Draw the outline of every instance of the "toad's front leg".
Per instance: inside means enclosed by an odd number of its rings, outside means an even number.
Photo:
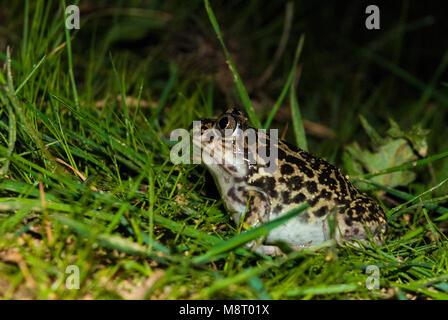
[[[234,219],[238,227],[242,222],[244,228],[255,228],[266,222],[268,222],[271,214],[271,207],[269,199],[267,195],[261,192],[254,190],[252,190],[246,193],[247,204],[245,210],[241,213],[234,214]],[[279,247],[272,245],[268,245],[264,244],[265,238],[261,237],[245,244],[246,248],[254,251],[260,254],[274,256],[283,254]],[[240,221],[242,217],[244,220]]]

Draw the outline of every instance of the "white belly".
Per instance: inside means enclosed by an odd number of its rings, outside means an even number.
[[[267,244],[272,244],[277,241],[283,241],[287,242],[290,246],[303,246],[309,244],[313,245],[321,243],[328,240],[328,236],[324,230],[324,224],[326,224],[326,221],[320,220],[310,223],[306,223],[298,217],[296,217],[291,219],[284,224],[272,230],[269,234],[266,241]]]

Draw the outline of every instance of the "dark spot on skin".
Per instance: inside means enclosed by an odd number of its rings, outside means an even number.
[[[319,201],[319,197],[317,196],[313,198],[308,200],[307,203],[312,207],[314,207],[317,203]]]
[[[321,217],[325,215],[328,211],[328,207],[326,206],[324,206],[319,209],[313,212],[313,214],[317,217]]]
[[[286,157],[286,161],[290,163],[295,164],[300,171],[306,174],[309,178],[313,178],[314,177],[314,173],[313,172],[307,165],[305,161],[303,161],[296,157],[289,155]]]
[[[280,213],[282,211],[283,207],[281,205],[277,205],[274,209],[274,211],[273,209],[274,213]]]
[[[320,167],[320,161],[318,159],[314,158],[309,162],[312,169],[314,170],[318,170]]]
[[[351,208],[346,211],[348,212],[346,212],[348,217],[352,220],[354,219],[355,216],[356,218],[356,212]]]
[[[286,182],[284,178],[282,177],[281,177],[277,180],[281,183],[285,183]]]
[[[358,214],[362,214],[366,212],[366,208],[363,206],[358,204],[355,206],[355,210],[356,210]]]
[[[353,231],[354,235],[358,235],[359,232],[359,228],[354,228]]]
[[[318,189],[317,190],[317,186],[316,182],[312,181],[309,181],[305,182],[307,190],[312,194],[316,193]]]
[[[276,183],[275,178],[271,177],[263,177],[258,179],[251,183],[251,185],[255,186],[261,189],[266,192],[269,196],[276,198],[278,194],[276,190],[275,189]]]
[[[318,179],[319,183],[323,184],[327,184],[327,183],[329,176],[325,173],[322,172],[319,176]]]
[[[312,170],[307,167],[305,167],[300,170],[303,171],[309,178],[313,178],[314,176],[314,174]]]
[[[336,179],[337,179],[340,190],[340,192],[343,197],[344,198],[348,198],[349,196],[346,184],[348,184],[347,183],[344,177],[339,174],[336,174]]]
[[[363,220],[367,222],[370,222],[375,220],[374,217],[374,215],[372,214],[366,214],[362,216],[360,214],[359,219],[359,220]]]
[[[293,167],[288,164],[283,164],[281,167],[281,174],[285,175],[289,175],[293,173],[294,171]]]
[[[267,177],[265,180],[266,185],[264,191],[265,189],[266,193],[272,197],[276,198],[278,194],[276,190],[275,189],[276,185],[276,181],[275,178],[271,177]]]
[[[300,154],[305,160],[307,160],[313,170],[319,170],[322,164],[324,167],[328,167],[332,165],[331,164],[324,160],[309,153],[305,151],[301,151]]]
[[[256,180],[251,183],[249,183],[253,186],[257,187],[261,189],[264,187],[264,178],[260,178]]]
[[[321,175],[328,177],[332,176],[330,175],[336,170],[331,170],[333,169],[329,166],[326,166],[325,168],[321,170]]]
[[[286,191],[284,191],[281,193],[282,197],[282,202],[286,204],[289,204],[291,201],[290,196],[290,192]]]
[[[231,198],[233,201],[243,204],[245,204],[245,201],[244,201],[238,197],[235,191],[235,188],[233,187],[227,192],[227,196]]]
[[[253,222],[253,218],[257,217],[261,218],[260,215],[260,209],[262,209],[258,206],[257,205],[255,198],[251,198],[249,205],[248,212],[247,210],[245,222],[249,223],[249,224]]]
[[[344,220],[345,224],[348,226],[352,226],[352,220],[348,217],[347,216]]]
[[[357,189],[355,189],[355,188],[348,180],[347,183],[346,182],[348,189],[348,191],[350,195],[355,195],[359,193]]]
[[[346,207],[350,204],[351,200],[350,200],[346,198],[338,198],[337,200],[337,204]],[[343,213],[342,211],[341,213]]]
[[[290,178],[289,177],[287,185],[289,189],[296,191],[301,189],[303,185],[303,178],[299,176],[294,176]]]
[[[306,196],[302,193],[300,193],[296,195],[292,198],[292,202],[297,203],[302,203],[306,200]]]
[[[291,153],[296,153],[303,152],[303,150],[299,149],[295,146],[285,141],[281,141],[281,142],[285,147],[286,145],[286,148],[291,149],[289,150],[293,152]]]
[[[251,219],[255,214],[256,216],[256,208],[253,208],[252,201],[251,202],[249,205],[249,207],[245,214],[244,218],[244,222],[249,223]]]
[[[253,165],[249,165],[249,169],[248,176],[251,176],[255,174],[256,172],[257,174],[259,170],[258,166]]]
[[[331,178],[327,171],[323,171],[319,176],[318,179],[319,183],[323,185],[329,186],[331,190],[336,190],[336,185],[337,183],[335,179]]]
[[[219,167],[224,171],[230,175],[228,176],[234,176],[234,173],[237,173],[237,169],[236,167],[232,165],[228,165],[218,164]]]
[[[239,183],[244,181],[247,179],[244,177],[234,177],[233,180],[235,183]]]
[[[278,148],[278,159],[280,160],[284,160],[286,157],[286,153],[280,148]]]
[[[331,171],[332,172],[338,171],[339,169],[330,163],[325,161],[325,162],[327,169]]]
[[[322,189],[322,190],[319,196],[321,198],[325,198],[326,200],[330,200],[332,196],[332,193],[325,189]]]
[[[299,193],[295,195],[291,200],[292,202],[297,203],[301,203],[305,202],[306,198],[306,197],[303,193]]]
[[[300,152],[300,154],[304,159],[309,160],[310,158],[310,154],[304,151]]]
[[[319,169],[321,164],[324,161],[320,159],[311,155],[310,158],[309,163],[311,167],[313,170],[317,170]]]
[[[242,112],[234,108],[232,108],[228,110],[230,114],[235,115],[233,116],[241,117],[243,116]]]

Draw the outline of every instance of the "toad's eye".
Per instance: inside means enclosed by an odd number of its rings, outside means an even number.
[[[221,134],[224,134],[227,129],[232,131],[232,132],[236,129],[237,125],[237,122],[233,116],[228,114],[225,114],[217,120],[215,125],[217,129],[221,131]]]

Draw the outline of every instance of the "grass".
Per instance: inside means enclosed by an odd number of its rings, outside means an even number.
[[[221,3],[193,1],[191,9],[180,7],[170,0],[137,10],[141,3],[133,0],[128,11],[120,11],[121,1],[81,15],[81,30],[63,31],[64,11],[59,3],[36,0],[22,7],[16,3],[5,12],[9,33],[0,28],[0,40],[5,37],[10,48],[0,53],[4,67],[0,73],[0,296],[5,299],[112,299],[116,298],[193,299],[448,299],[447,187],[445,183],[448,176],[446,130],[447,103],[446,88],[436,86],[446,66],[446,55],[442,55],[435,71],[426,82],[405,69],[397,62],[380,56],[372,46],[359,49],[349,41],[341,42],[341,48],[351,47],[365,73],[379,65],[386,72],[381,82],[371,92],[350,77],[315,84],[315,73],[299,72],[307,67],[325,63],[336,64],[324,53],[315,55],[312,33],[291,39],[264,98],[260,99],[249,76],[229,43],[233,35],[250,29],[247,24],[254,23],[260,28],[245,39],[248,52],[253,44],[258,71],[265,69],[283,29],[283,7],[270,15],[272,23],[264,28],[254,13],[259,5],[252,1],[238,11]],[[371,193],[381,201],[388,213],[390,233],[384,246],[346,244],[337,250],[332,241],[310,249],[275,257],[262,256],[246,250],[240,245],[268,232],[282,221],[273,221],[259,228],[241,232],[232,222],[204,167],[199,165],[173,165],[169,159],[172,143],[168,138],[171,130],[188,127],[193,120],[216,115],[224,108],[223,99],[234,100],[246,110],[255,127],[284,128],[286,123],[292,123],[291,131],[286,127],[286,139],[340,164],[340,154],[347,142],[365,139],[357,114],[366,116],[378,132],[385,132],[388,123],[384,114],[395,117],[403,128],[418,121],[432,130],[427,157],[353,178],[372,185]],[[218,39],[213,50],[226,58],[225,71],[236,84],[227,92],[220,86],[226,79],[216,79],[196,61],[194,71],[185,63],[195,52],[177,58],[169,49],[189,18],[194,20],[205,34]],[[417,177],[410,185],[396,187],[376,184],[369,178],[406,170],[416,171]],[[323,140],[304,127],[302,119],[308,119],[334,129],[336,138]],[[128,48],[127,39],[142,40],[145,32],[155,35],[159,41],[144,50]],[[366,267],[376,265],[380,271],[380,290],[366,289]],[[79,289],[69,289],[66,284],[72,265],[79,268]],[[379,37],[377,44],[402,35],[391,32]],[[234,25],[221,16],[226,10],[233,12]],[[401,81],[410,86],[405,100],[399,93],[403,89]],[[282,110],[291,110],[292,120],[279,117]],[[389,113],[388,105],[405,105]],[[326,78],[332,79],[337,71],[327,70]],[[301,207],[282,219],[300,214]],[[347,68],[353,61],[336,62]],[[347,95],[347,86],[359,88]],[[311,18],[303,23],[312,25]],[[301,27],[293,24],[292,31]]]

